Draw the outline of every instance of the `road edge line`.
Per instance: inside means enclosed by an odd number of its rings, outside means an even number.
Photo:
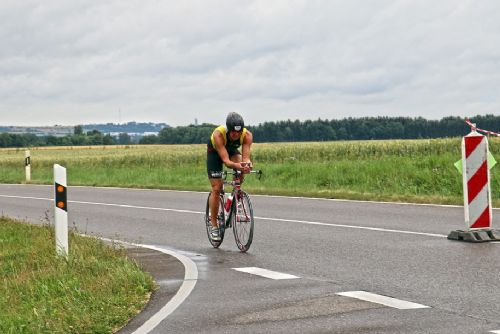
[[[132,334],[146,334],[151,331],[178,308],[190,294],[196,285],[198,278],[198,270],[196,264],[190,259],[188,257],[168,249],[162,248],[157,246],[133,243],[105,238],[99,238],[100,240],[111,242],[154,250],[174,257],[180,261],[184,265],[185,271],[184,280],[181,286],[173,297],[156,313],[143,323],[140,327],[135,330]]]

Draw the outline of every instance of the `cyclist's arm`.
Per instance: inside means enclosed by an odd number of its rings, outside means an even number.
[[[226,166],[226,167],[234,169],[241,169],[241,165],[230,160],[229,155],[226,148],[225,148],[223,136],[220,132],[216,131],[214,134],[215,149],[216,149],[221,159]]]
[[[251,164],[250,155],[251,146],[253,142],[253,136],[251,132],[249,131],[247,131],[242,143],[242,162]]]

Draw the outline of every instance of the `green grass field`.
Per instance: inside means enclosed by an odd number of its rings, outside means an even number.
[[[463,204],[461,176],[452,164],[461,158],[461,138],[448,139],[329,142],[253,144],[252,155],[255,167],[264,170],[264,176],[260,181],[248,176],[245,188],[252,193],[333,198],[451,204]],[[205,160],[206,156],[205,145],[156,145],[152,146],[115,146],[48,148],[32,149],[32,183],[48,184],[52,182],[52,165],[58,163],[68,168],[68,185],[112,186],[209,191],[209,186],[206,175]],[[24,149],[0,149],[0,183],[25,183]],[[494,206],[500,207],[500,164],[491,170],[491,187]],[[500,162],[500,138],[490,138],[490,150]]]
[[[130,318],[139,312],[148,300],[154,285],[151,277],[140,270],[136,263],[126,258],[124,249],[108,246],[99,240],[80,236],[70,233],[70,250],[68,260],[55,255],[54,229],[47,226],[36,226],[0,217],[0,333],[112,333],[126,324]]]

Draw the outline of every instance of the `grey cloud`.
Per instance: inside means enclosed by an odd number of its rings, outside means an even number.
[[[376,115],[400,115],[438,117],[474,110],[474,114],[485,112],[498,113],[499,61],[500,3],[490,0],[480,2],[447,0],[438,2],[385,0],[377,2],[309,0],[296,1],[232,0],[184,1],[52,1],[1,2],[0,10],[0,112],[9,122],[23,122],[11,110],[27,111],[35,122],[54,122],[44,114],[50,108],[54,113],[72,111],[75,122],[93,122],[113,114],[120,108],[139,121],[162,121],[176,125],[190,123],[195,118],[215,117],[219,113],[237,109],[248,114],[257,123],[273,117],[300,118]]]

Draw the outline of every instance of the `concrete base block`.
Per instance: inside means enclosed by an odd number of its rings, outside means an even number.
[[[489,230],[489,233],[490,237],[494,238],[495,241],[500,241],[500,230]]]
[[[477,243],[479,242],[500,241],[500,232],[497,230],[488,230],[475,230],[465,231],[461,230],[451,231],[447,237],[449,240],[453,240],[469,242]]]

